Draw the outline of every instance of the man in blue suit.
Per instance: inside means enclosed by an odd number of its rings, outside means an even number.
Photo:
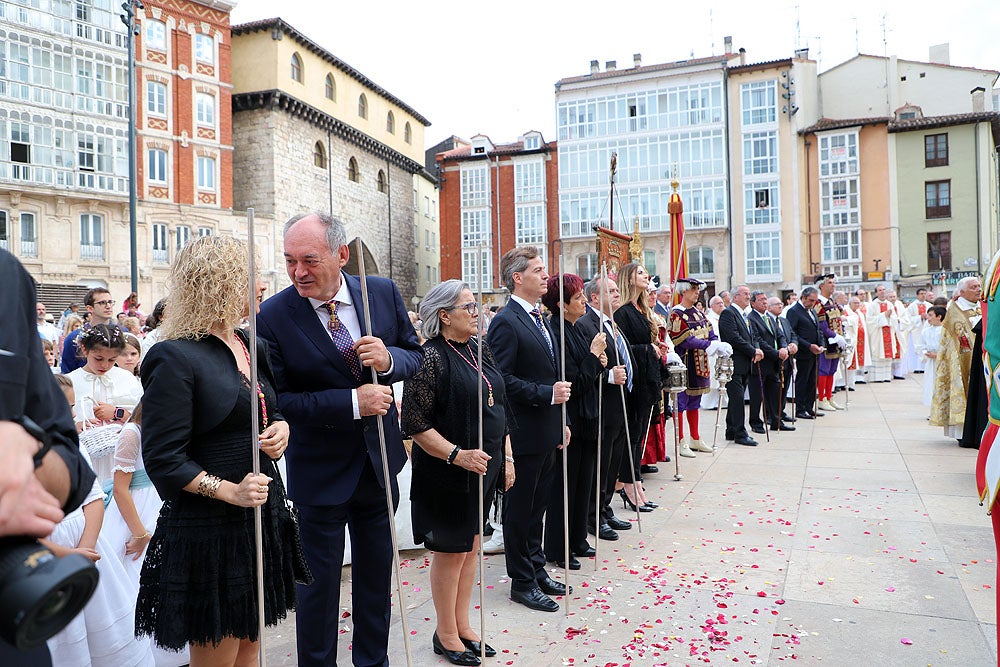
[[[360,666],[388,665],[387,652],[393,554],[385,486],[376,419],[383,415],[393,503],[399,503],[396,477],[406,460],[390,385],[413,375],[422,363],[422,351],[399,292],[392,281],[374,276],[367,279],[373,331],[365,332],[360,278],[341,272],[350,255],[343,223],[321,213],[291,217],[284,227],[284,257],[292,285],[262,304],[258,323],[260,336],[267,341],[277,386],[280,410],[290,424],[290,445],[286,453],[289,497],[299,510],[301,539],[315,583],[298,588],[297,627],[298,666],[336,666],[341,576],[346,526],[350,529],[353,552],[353,665]],[[371,383],[371,366],[378,372],[379,384]]]
[[[505,382],[509,408],[508,419],[517,480],[505,495],[503,520],[506,566],[511,582],[511,599],[533,610],[553,612],[560,608],[548,595],[566,595],[567,585],[551,579],[545,569],[546,559],[542,548],[543,520],[550,494],[557,449],[562,444],[561,405],[570,399],[571,383],[559,380],[559,351],[555,346],[553,332],[538,310],[537,301],[546,293],[548,276],[538,249],[531,245],[509,250],[501,259],[501,276],[512,297],[491,323],[487,339]]]

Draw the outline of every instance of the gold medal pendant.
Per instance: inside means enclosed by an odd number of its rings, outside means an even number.
[[[494,398],[493,393],[491,388],[488,394],[488,400],[487,402],[489,407],[493,407],[494,405]]]

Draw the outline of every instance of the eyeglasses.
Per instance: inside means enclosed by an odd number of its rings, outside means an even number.
[[[95,306],[112,307],[116,304],[115,300],[104,300],[100,301],[93,302]]]
[[[458,309],[463,309],[467,311],[470,315],[475,314],[478,310],[478,304],[475,302],[468,302],[470,303],[456,305],[448,308],[445,310],[452,311]]]

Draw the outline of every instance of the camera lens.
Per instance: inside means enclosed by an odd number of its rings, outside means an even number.
[[[65,609],[71,599],[71,591],[69,586],[53,590],[43,602],[36,616],[36,620],[41,623],[49,621],[52,617],[56,616]]]
[[[59,559],[36,541],[26,538],[1,538],[0,543],[0,636],[21,650],[37,647],[63,629],[84,607],[93,593],[98,581],[98,571],[88,559],[76,553]]]

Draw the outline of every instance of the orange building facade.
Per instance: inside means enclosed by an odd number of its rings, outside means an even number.
[[[539,247],[550,273],[559,271],[559,245],[558,162],[556,142],[545,142],[540,132],[529,132],[511,144],[494,144],[484,135],[474,136],[469,144],[436,155],[441,184],[440,201],[441,279],[462,279],[476,290],[481,286],[485,303],[498,306],[506,301],[506,295],[499,272],[500,259],[505,252],[517,246],[532,245]]]

